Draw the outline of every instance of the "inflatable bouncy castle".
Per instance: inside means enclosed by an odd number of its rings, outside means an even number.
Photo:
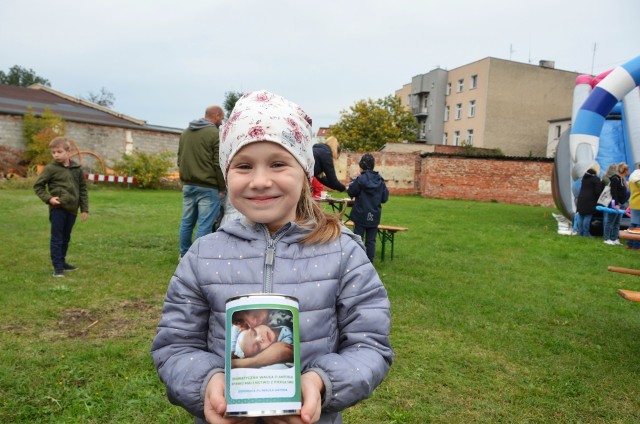
[[[567,219],[573,219],[576,210],[575,201],[580,188],[581,178],[592,163],[597,160],[603,173],[611,163],[627,162],[632,170],[640,168],[640,89],[640,55],[634,59],[610,71],[597,76],[582,75],[577,78],[574,92],[571,130],[562,134],[557,148],[552,178],[552,191],[555,205]]]

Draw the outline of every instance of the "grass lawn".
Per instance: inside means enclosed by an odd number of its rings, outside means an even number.
[[[410,231],[396,234],[395,259],[379,262],[380,241],[376,267],[388,291],[392,307],[392,342],[397,357],[388,377],[371,398],[344,412],[346,423],[453,423],[522,422],[627,423],[640,422],[640,305],[624,300],[615,293],[620,288],[640,290],[640,277],[606,272],[607,265],[640,268],[639,253],[603,244],[602,240],[556,235],[557,226],[549,208],[393,196],[383,209],[383,223],[410,227]],[[90,191],[90,220],[76,223],[67,259],[81,269],[60,280],[51,278],[47,210],[31,190],[0,190],[1,235],[0,264],[0,421],[4,423],[192,423],[190,416],[167,401],[148,352],[160,314],[165,289],[177,263],[181,196],[179,191],[148,191],[97,188]]]

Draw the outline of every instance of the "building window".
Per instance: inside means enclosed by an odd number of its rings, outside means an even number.
[[[462,115],[462,105],[463,104],[460,103],[456,104],[455,117],[456,120],[460,120]]]
[[[555,130],[556,128],[556,138],[559,139],[561,135],[562,129],[561,125],[556,125]]]
[[[428,97],[425,97],[424,100],[423,105],[425,106],[423,106],[425,110],[427,109],[428,105]]]
[[[443,135],[443,145],[447,145],[448,137],[448,133],[444,132]]]
[[[470,102],[469,100],[469,107],[468,116],[470,117],[474,117],[476,113],[476,102],[475,100],[471,100]]]
[[[471,78],[470,85],[470,89],[474,89],[477,88],[477,80],[478,78],[477,73],[476,75],[472,75]]]
[[[445,108],[444,115],[444,122],[447,122],[449,119],[450,110],[450,106],[447,105]]]
[[[467,136],[466,145],[471,146],[473,146],[473,139],[474,133],[473,129],[468,129],[467,132]]]
[[[459,79],[457,83],[457,92],[462,92],[464,89],[464,79]]]
[[[450,95],[451,94],[451,90],[452,84],[449,82],[448,81],[446,88],[446,96]]]
[[[460,131],[455,131],[454,134],[454,146],[459,146],[460,142]]]

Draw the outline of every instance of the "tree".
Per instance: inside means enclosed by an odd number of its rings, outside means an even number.
[[[41,165],[51,162],[51,157],[48,146],[50,141],[54,138],[65,134],[65,122],[61,117],[51,112],[49,108],[45,108],[44,111],[40,117],[36,116],[29,106],[28,111],[23,117],[23,135],[27,143],[26,159],[33,165]]]
[[[38,83],[48,87],[51,87],[50,82],[46,79],[37,75],[34,70],[24,68],[18,65],[15,65],[9,69],[8,74],[0,70],[0,83],[5,84],[26,87]]]
[[[412,113],[401,106],[400,99],[393,95],[389,95],[384,98],[376,100],[360,100],[350,107],[350,111],[340,111],[341,118],[337,124],[329,128],[328,135],[337,137],[342,149],[354,151],[376,151],[386,143],[401,142],[405,140],[415,140],[418,124]]]
[[[113,93],[108,90],[104,87],[102,87],[99,93],[95,93],[91,92],[85,97],[84,96],[80,96],[81,99],[109,109],[112,107],[115,101],[115,97]]]
[[[223,105],[224,108],[226,112],[226,116],[228,117],[231,113],[236,103],[244,94],[245,93],[239,92],[229,91],[225,93],[225,99]]]

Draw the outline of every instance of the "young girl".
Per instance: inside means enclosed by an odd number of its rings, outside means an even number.
[[[222,226],[217,232],[198,239],[183,258],[170,282],[161,319],[151,352],[160,377],[166,386],[169,400],[196,415],[196,422],[223,423],[257,422],[320,423],[340,423],[342,410],[369,396],[387,374],[394,355],[389,343],[390,315],[387,293],[356,236],[340,225],[338,218],[322,212],[311,197],[310,186],[314,165],[312,150],[311,120],[298,105],[264,90],[244,95],[237,103],[222,133],[220,149],[220,162],[226,181],[231,202],[245,217]],[[260,292],[295,296],[299,302],[302,409],[300,416],[249,418],[242,420],[224,418],[226,404],[224,395],[225,305],[229,297]]]

